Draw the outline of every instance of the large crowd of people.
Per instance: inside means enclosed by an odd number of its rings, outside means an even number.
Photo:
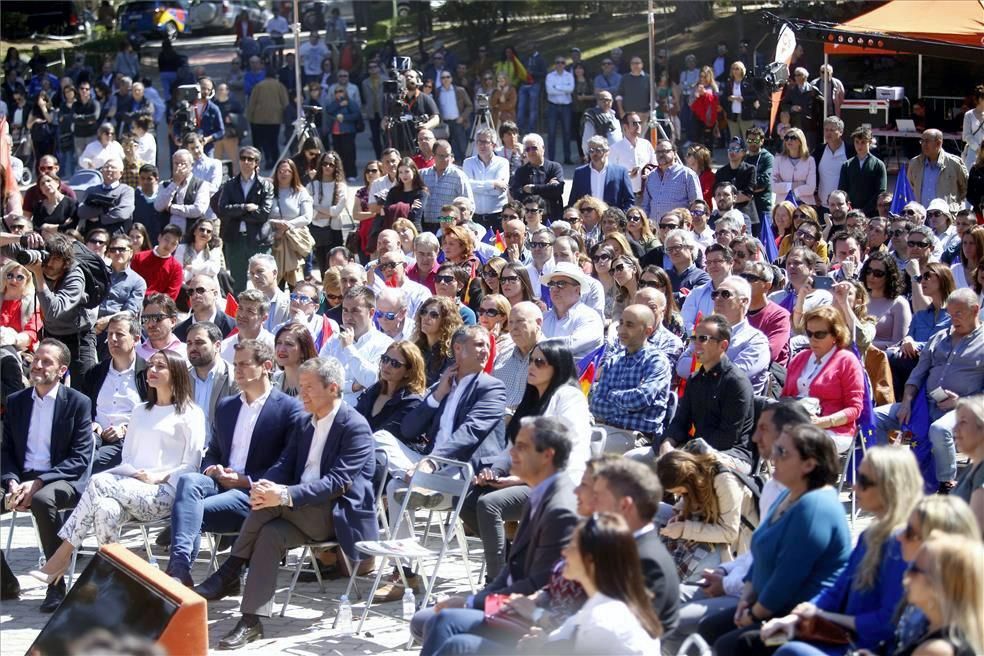
[[[941,130],[927,126],[907,170],[913,198],[895,200],[868,127],[846,134],[831,69],[812,83],[800,61],[784,94],[775,143],[763,128],[746,43],[734,59],[721,43],[711,66],[688,54],[678,75],[660,50],[655,72],[615,48],[593,76],[576,47],[552,60],[507,48],[497,60],[481,45],[470,64],[439,43],[415,68],[398,72],[406,108],[384,89],[397,52],[362,53],[351,39],[328,44],[313,30],[298,55],[314,134],[292,141],[294,69],[242,33],[229,75],[215,80],[194,69],[164,40],[158,89],[123,55],[93,71],[82,58],[54,78],[37,52],[26,69],[15,51],[5,59],[4,108],[14,144],[30,143],[37,183],[23,191],[3,172],[0,362],[4,407],[2,462],[3,510],[32,514],[46,563],[29,574],[47,585],[41,612],[53,612],[66,596],[65,576],[85,538],[116,543],[126,522],[169,521],[155,542],[168,550],[166,573],[211,601],[241,594],[241,617],[217,644],[231,650],[263,637],[285,551],[308,542],[338,541],[318,558],[324,568],[368,572],[377,565],[355,546],[381,537],[376,489],[401,539],[412,527],[395,516],[406,500],[411,510],[451,508],[443,495],[405,495],[409,480],[439,457],[469,464],[474,474],[460,519],[483,546],[486,580],[478,593],[421,602],[409,626],[424,656],[471,653],[670,654],[695,633],[721,654],[967,656],[984,652],[984,225],[983,85],[970,92],[962,157],[945,151]],[[397,561],[374,599],[389,603],[423,591],[423,576],[410,561]],[[220,567],[195,585],[193,566],[205,533],[225,535]],[[840,493],[849,492],[871,523],[854,541]],[[100,182],[77,193],[66,181],[78,169],[98,170]],[[662,137],[646,140],[653,83]],[[2,561],[3,599],[20,595],[18,578]],[[357,168],[356,138],[370,142],[374,158]],[[177,87],[197,84],[196,99],[181,105]],[[155,122],[169,121],[167,144],[155,143]],[[160,180],[159,159],[170,158],[170,179]],[[714,146],[726,146],[727,161],[713,163]],[[830,92],[827,116],[816,98]]]

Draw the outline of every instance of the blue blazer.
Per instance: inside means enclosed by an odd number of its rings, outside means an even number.
[[[476,473],[483,466],[492,464],[506,449],[504,417],[505,413],[505,386],[501,381],[484,373],[479,373],[469,381],[455,410],[452,435],[443,445],[435,448],[435,440],[440,429],[440,421],[446,404],[453,395],[449,394],[435,408],[430,401],[433,389],[415,411],[405,416],[400,425],[404,440],[411,442],[421,437],[427,441],[427,454],[470,463]]]
[[[307,417],[298,401],[273,387],[256,421],[245,465],[245,473],[253,479],[266,478],[267,470],[275,464],[282,454],[290,439],[303,431]],[[228,466],[236,422],[243,406],[240,394],[221,398],[216,405],[211,439],[202,462],[202,471],[213,465]]]
[[[622,166],[609,162],[606,171],[603,200],[607,204],[626,211],[635,204],[635,197],[627,169]],[[572,206],[583,197],[591,194],[590,164],[586,164],[575,169],[568,206]]]
[[[50,448],[51,454],[51,469],[37,477],[45,484],[61,480],[73,483],[81,492],[86,482],[86,470],[92,457],[93,441],[91,422],[91,402],[87,396],[62,384],[58,388],[55,401]],[[3,439],[0,445],[0,478],[4,491],[8,489],[9,481],[22,482],[29,426],[32,412],[34,388],[29,387],[8,396],[3,425]]]
[[[288,485],[293,506],[334,503],[332,510],[336,538],[344,551],[353,560],[361,560],[354,546],[357,541],[378,539],[378,527],[372,483],[375,468],[374,443],[368,422],[350,406],[342,401],[331,427],[323,449],[321,461],[321,479],[307,483],[300,483],[314,433],[314,426],[310,421],[310,415],[305,415],[305,428],[291,439],[277,463],[267,471],[266,477],[273,482]]]

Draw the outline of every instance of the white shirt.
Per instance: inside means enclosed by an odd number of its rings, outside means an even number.
[[[798,398],[805,398],[810,396],[809,389],[813,381],[838,349],[833,348],[818,361],[815,357],[810,357],[797,381],[797,388]]]
[[[321,348],[320,357],[333,357],[339,360],[345,371],[345,386],[343,392],[343,400],[354,407],[362,390],[356,391],[352,388],[355,382],[365,389],[378,382],[379,360],[393,341],[390,337],[379,331],[372,325],[364,334],[347,347],[341,348],[337,332]]]
[[[487,166],[477,155],[465,159],[462,168],[470,180],[474,198],[476,214],[488,214],[500,212],[507,201],[507,192],[509,177],[509,161],[502,157],[493,154]],[[504,184],[503,188],[497,189],[492,185],[496,180]]]
[[[410,279],[405,277],[403,284],[399,287],[404,293],[407,304],[407,319],[408,323],[412,324],[417,312],[422,304],[433,295],[428,288]],[[387,287],[384,279],[379,275],[374,275],[372,287],[378,294]]]
[[[51,457],[51,437],[53,428],[54,408],[60,384],[56,382],[50,391],[42,397],[38,397],[37,388],[32,393],[32,405],[31,416],[26,445],[24,471],[45,472],[52,468]]]
[[[641,168],[649,164],[656,164],[655,152],[651,143],[646,139],[639,137],[634,145],[626,138],[621,140],[612,145],[609,154],[609,162],[623,166],[630,172],[635,168],[641,169],[634,176],[630,175],[633,191],[637,194],[641,192],[642,186]]]
[[[526,269],[531,281],[531,285],[536,298],[541,298],[543,291],[540,278],[553,272],[556,264],[554,259],[550,258],[543,266],[542,270],[538,271],[534,262],[526,266]]]
[[[545,337],[564,339],[571,350],[576,361],[601,346],[603,342],[604,324],[598,313],[579,301],[569,309],[565,317],[559,318],[555,306],[545,313],[542,326],[542,331]]]
[[[153,164],[157,162],[157,145],[154,136],[151,132],[147,132],[142,136],[137,139],[137,157],[141,162]]]
[[[594,166],[589,166],[591,195],[596,198],[600,199],[604,199],[604,189],[607,170],[607,163],[600,171],[594,168]]]
[[[337,405],[334,410],[322,419],[311,418],[314,431],[305,466],[300,479],[300,483],[311,483],[321,478],[321,461],[324,448],[327,438],[340,405]]]
[[[737,100],[732,100],[731,105],[731,113],[740,115],[742,108],[741,83],[738,81],[734,81],[732,85],[732,91],[731,95],[739,99]]]
[[[223,179],[223,173],[222,164],[219,160],[203,154],[199,159],[193,162],[192,169],[192,176],[204,180],[209,186],[209,195],[217,191],[221,187]]]
[[[136,469],[144,469],[153,474],[168,476],[167,484],[174,489],[181,474],[199,471],[204,446],[206,442],[206,421],[204,411],[193,403],[188,405],[182,413],[177,412],[175,406],[155,406],[148,410],[144,404],[140,404],[134,409],[128,432],[131,437],[124,442],[120,462]]]
[[[817,168],[818,184],[818,195],[821,205],[826,206],[830,192],[837,190],[841,167],[847,160],[845,145],[843,141],[840,147],[834,152],[829,146],[825,146],[821,159]]]
[[[660,639],[650,637],[625,603],[598,592],[587,601],[576,614],[570,617],[559,627],[549,634],[548,643],[561,640],[570,640],[574,643],[568,648],[572,654],[611,654],[644,656],[660,653]]]
[[[573,74],[565,70],[559,73],[555,70],[553,70],[546,75],[545,83],[548,102],[556,104],[567,105],[572,104],[572,93],[575,88],[575,82]]]
[[[239,473],[244,473],[247,459],[256,422],[270,394],[271,389],[251,403],[248,403],[244,394],[239,394],[242,405],[234,428],[229,458],[229,467]]]
[[[111,362],[105,379],[97,395],[95,422],[104,429],[113,426],[118,426],[129,421],[135,406],[141,402],[137,389],[135,375],[135,356],[128,368],[122,371],[117,371]]]
[[[234,359],[235,347],[240,341],[241,334],[236,332],[223,340],[221,345],[220,354],[223,359],[232,364]],[[274,335],[265,328],[261,327],[260,331],[256,339],[261,342],[267,344],[272,348],[274,347]]]
[[[465,390],[468,386],[472,378],[479,374],[468,374],[457,382],[451,392],[449,397],[446,402],[439,423],[439,430],[434,442],[434,450],[440,449],[451,437],[454,432],[454,420],[458,405]],[[433,407],[437,407],[440,405],[432,395],[428,395],[427,402]]]
[[[445,88],[440,84],[435,91],[435,95],[438,102],[440,115],[443,121],[452,121],[459,118],[459,114],[455,90],[453,86],[450,88]]]
[[[322,62],[329,53],[327,46],[319,39],[317,42],[313,43],[309,40],[301,45],[299,51],[302,62],[305,75],[310,76],[319,76],[321,73]]]
[[[119,142],[111,140],[105,147],[97,138],[87,145],[79,159],[79,164],[80,168],[99,170],[108,161],[113,158],[117,158],[122,161],[125,159],[125,154]]]

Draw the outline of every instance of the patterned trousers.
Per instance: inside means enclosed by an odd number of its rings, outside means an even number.
[[[123,477],[107,473],[100,473],[92,476],[76,507],[59,532],[59,537],[70,542],[75,548],[79,548],[91,529],[95,534],[99,545],[118,542],[122,524],[131,518],[143,522],[158,520],[169,516],[175,496],[174,488],[166,484],[150,484],[128,477]]]

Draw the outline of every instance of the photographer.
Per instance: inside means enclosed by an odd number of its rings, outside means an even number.
[[[212,155],[216,141],[222,139],[225,131],[221,112],[218,107],[211,99],[214,95],[214,84],[210,78],[202,77],[198,82],[199,86],[197,96],[191,89],[184,86],[179,87],[180,96],[169,127],[172,145],[176,148],[182,147],[182,140],[186,134],[196,133],[202,137],[205,154]]]
[[[96,344],[91,322],[84,306],[86,299],[86,282],[83,272],[76,264],[74,240],[65,235],[57,234],[45,240],[44,249],[48,258],[39,257],[24,265],[32,274],[38,300],[44,319],[44,336],[57,338],[67,346],[71,353],[70,371],[73,381],[81,382],[81,375],[96,363]]]
[[[382,124],[387,135],[387,144],[408,155],[416,151],[415,132],[421,128],[433,129],[439,122],[439,111],[434,99],[420,92],[421,81],[419,72],[412,70],[397,73],[398,79],[384,82],[384,88],[387,98],[388,113]],[[406,130],[399,126],[406,126]]]
[[[80,230],[84,233],[91,228],[98,227],[104,228],[112,234],[127,234],[132,224],[135,201],[133,188],[120,182],[123,171],[123,162],[121,158],[110,157],[100,169],[104,184],[88,188],[84,202],[78,207]]]

